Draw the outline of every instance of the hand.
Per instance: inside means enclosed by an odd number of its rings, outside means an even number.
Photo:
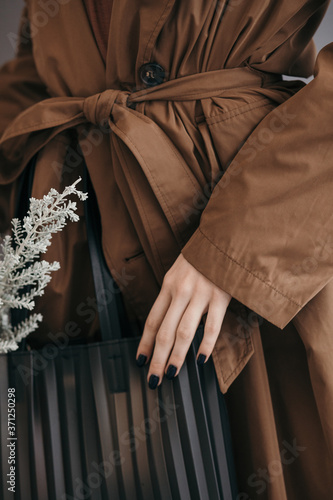
[[[207,361],[212,352],[219,334],[224,316],[230,300],[231,296],[215,285],[197,270],[180,254],[165,276],[163,281],[161,290],[146,320],[143,334],[137,352],[137,364],[142,367],[151,358],[149,371],[147,379],[150,388],[154,389],[162,382],[163,374],[171,379],[179,373],[203,315],[207,313],[204,329],[204,335],[198,351],[197,360],[198,364],[202,364]]]

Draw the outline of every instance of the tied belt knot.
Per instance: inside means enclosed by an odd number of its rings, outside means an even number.
[[[190,101],[222,96],[226,90],[247,87],[259,88],[266,83],[281,80],[280,76],[261,72],[247,67],[224,69],[189,75],[164,82],[156,86],[141,90],[132,92],[116,89],[108,89],[88,97],[59,96],[43,100],[33,105],[18,115],[5,131],[0,141],[0,147],[8,149],[10,157],[10,149],[19,149],[18,138],[43,130],[50,139],[62,131],[86,122],[94,124],[100,124],[112,116],[115,122],[115,109],[122,110],[117,116],[127,120],[131,120],[144,127],[155,123],[143,114],[131,109],[130,104],[147,101]],[[156,125],[153,129],[163,134],[162,129]],[[7,144],[12,139],[17,139],[10,144],[11,148],[7,148]]]
[[[112,115],[112,111],[115,103],[126,107],[128,104],[128,99],[130,95],[130,91],[108,89],[100,93],[85,98],[83,102],[83,112],[88,122],[97,125],[107,125]]]

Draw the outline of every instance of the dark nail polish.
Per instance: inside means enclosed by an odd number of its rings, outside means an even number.
[[[169,365],[169,366],[166,373],[166,377],[168,380],[172,380],[174,378],[178,368],[173,365]]]
[[[147,358],[147,356],[140,354],[136,360],[137,366],[141,367],[145,365]]]
[[[159,381],[159,377],[155,375],[151,375],[149,379],[149,388],[155,390],[157,386]]]
[[[197,365],[200,366],[201,366],[205,363],[206,359],[206,356],[204,354],[200,354],[198,357],[197,361]]]

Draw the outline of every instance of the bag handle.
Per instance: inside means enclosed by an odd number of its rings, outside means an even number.
[[[84,203],[84,208],[86,221],[87,235],[98,311],[102,341],[122,339],[122,332],[131,332],[131,328],[127,318],[120,290],[108,269],[103,253],[101,243],[101,225],[99,211],[96,196],[90,178],[86,164],[84,162],[83,181],[84,189],[88,194],[88,198]],[[22,219],[27,213],[29,205],[29,200],[31,196],[37,156],[36,154],[30,161],[23,172],[18,182],[17,201],[15,213],[15,217]],[[11,314],[13,327],[22,321],[27,318],[29,312],[25,309],[12,309]],[[106,290],[112,293],[112,299],[106,304],[101,301],[101,291]],[[26,346],[26,337],[20,343],[20,350],[25,350]]]

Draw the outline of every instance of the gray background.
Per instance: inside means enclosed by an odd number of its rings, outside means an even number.
[[[7,60],[13,58],[15,51],[8,37],[9,33],[13,34],[17,33],[20,15],[23,4],[23,0],[0,0],[0,66]],[[318,49],[333,41],[333,3],[332,1],[324,19],[315,37],[315,39]]]

